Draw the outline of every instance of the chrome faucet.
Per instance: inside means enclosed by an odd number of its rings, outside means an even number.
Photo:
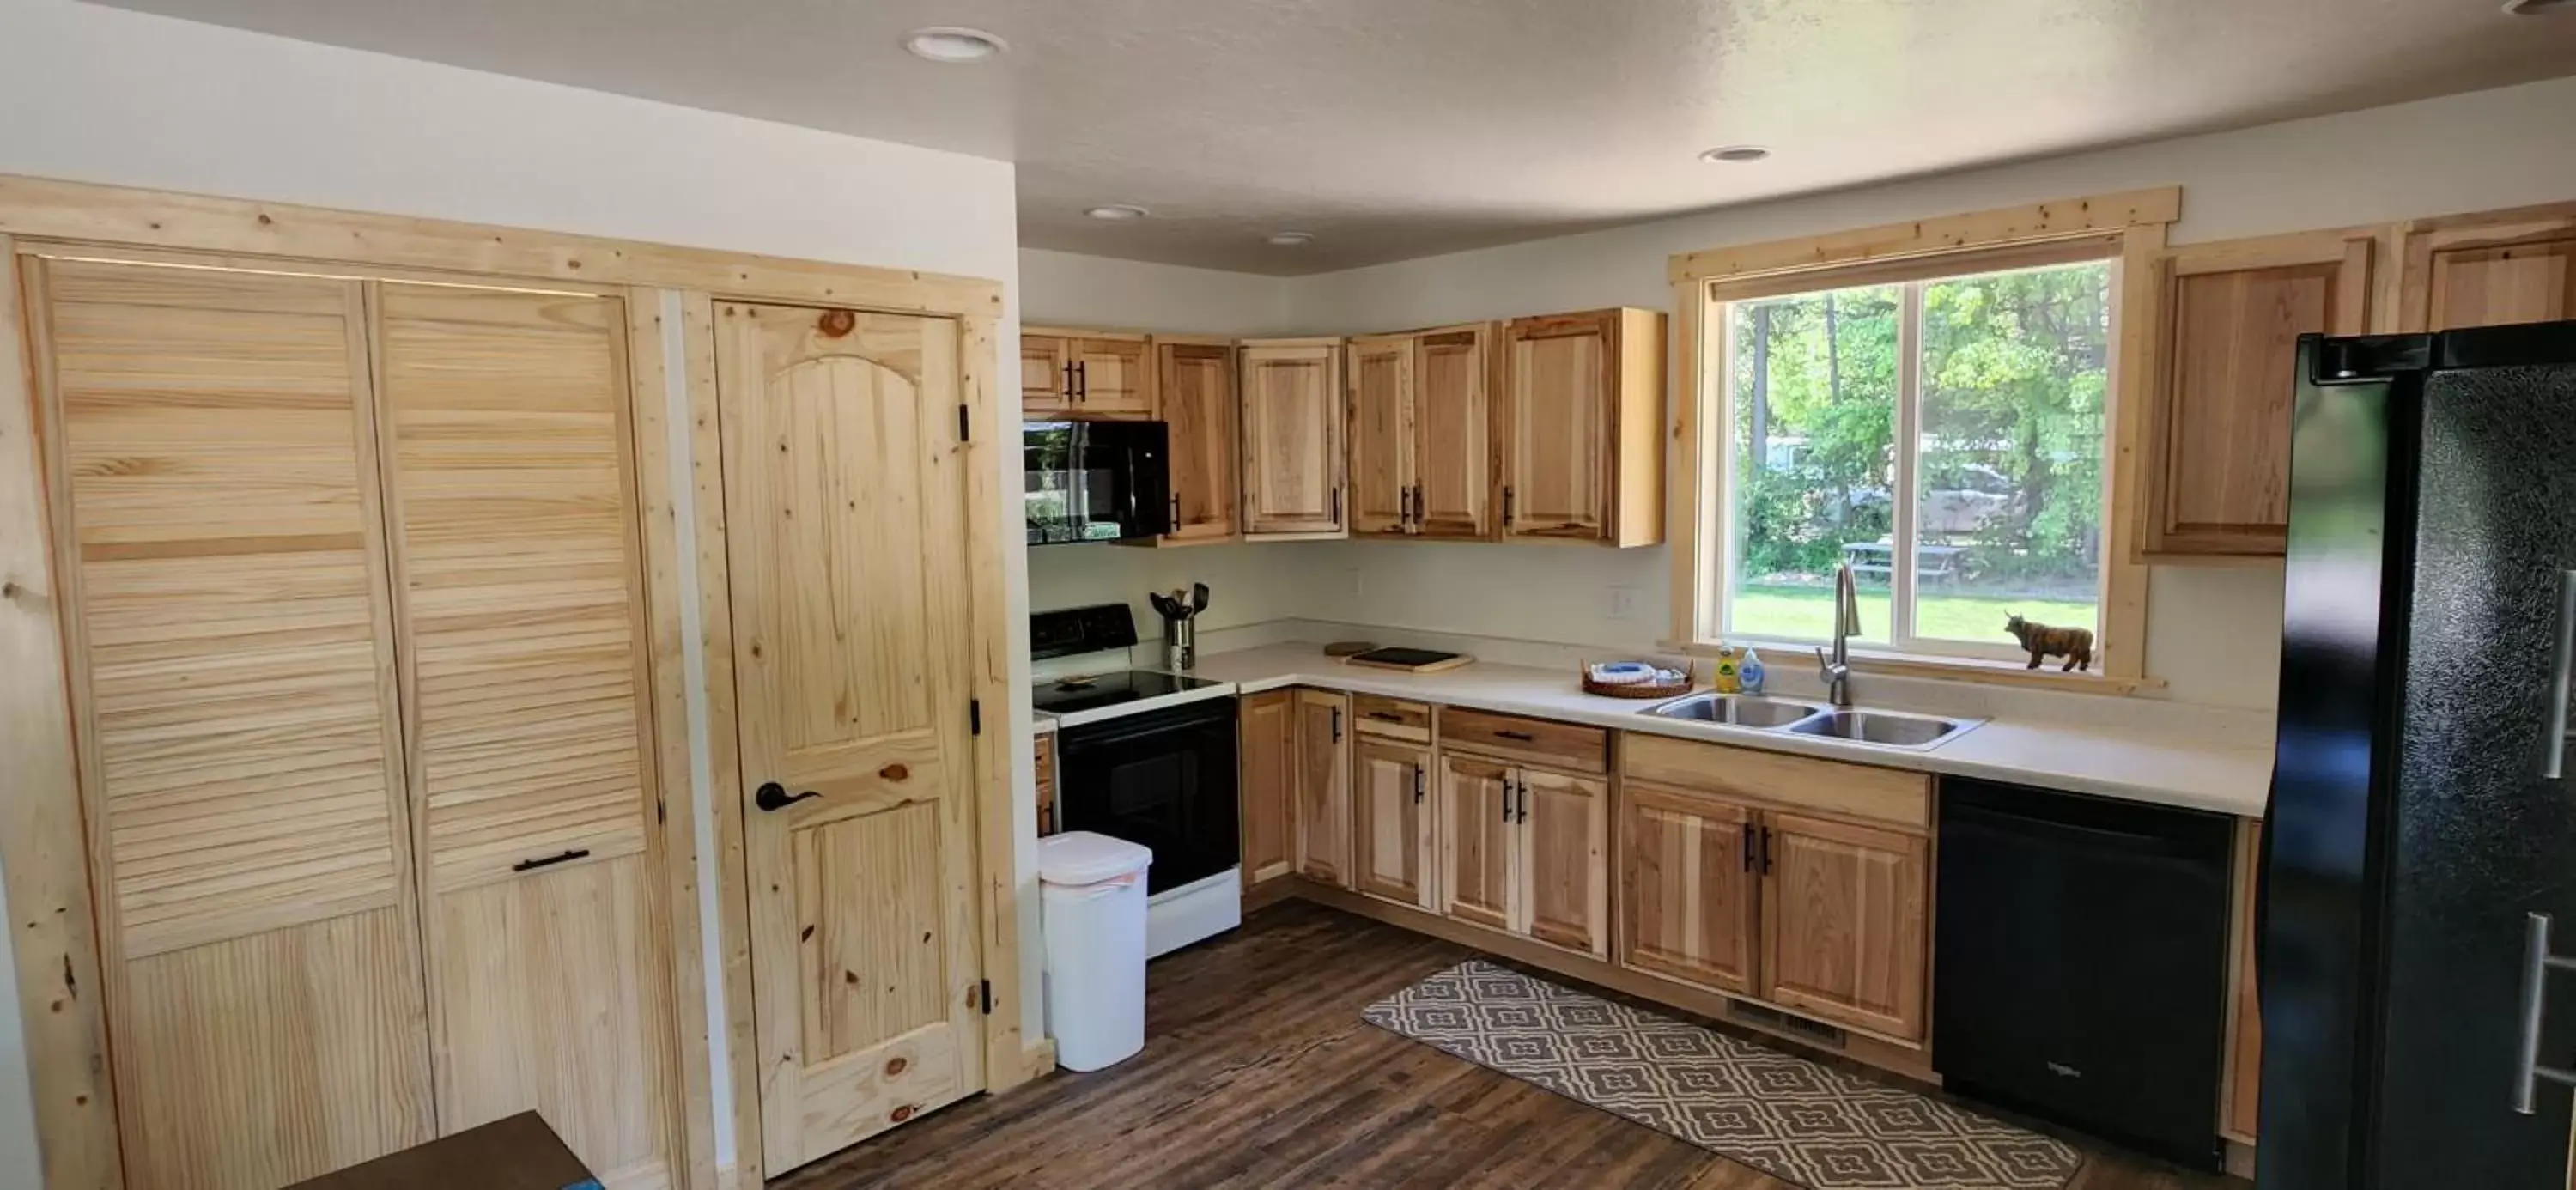
[[[1821,646],[1816,651],[1820,667],[1820,678],[1827,684],[1829,701],[1837,708],[1850,708],[1849,684],[1848,639],[1861,631],[1855,578],[1849,563],[1837,566],[1835,581],[1835,631],[1830,654]]]

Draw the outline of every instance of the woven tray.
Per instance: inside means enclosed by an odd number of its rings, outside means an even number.
[[[1659,682],[1651,681],[1621,684],[1597,683],[1590,677],[1590,662],[1584,661],[1578,665],[1578,676],[1583,690],[1588,693],[1606,697],[1637,700],[1669,698],[1688,693],[1694,684],[1696,661],[1685,661],[1679,682]]]

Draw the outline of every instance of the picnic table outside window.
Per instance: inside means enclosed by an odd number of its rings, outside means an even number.
[[[1952,583],[1960,577],[1966,547],[1917,543],[1917,578],[1920,583]],[[1846,543],[1841,548],[1843,559],[1856,575],[1872,575],[1892,580],[1893,543],[1887,541]]]

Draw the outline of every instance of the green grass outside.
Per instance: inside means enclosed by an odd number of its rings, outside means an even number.
[[[2015,645],[2005,626],[2007,615],[2017,613],[2034,622],[2055,626],[2093,627],[2097,612],[2096,602],[1959,594],[1936,590],[1919,593],[1916,606],[1916,636]],[[1747,635],[1829,640],[1833,631],[1830,587],[1754,586],[1737,592],[1732,602],[1733,631]],[[1889,634],[1891,597],[1887,588],[1863,586],[1859,593],[1862,639],[1884,642]]]

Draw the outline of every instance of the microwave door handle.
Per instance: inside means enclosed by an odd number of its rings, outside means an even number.
[[[2576,680],[2576,637],[2576,569],[2560,573],[2559,610],[2547,696],[2549,712],[2543,729],[2541,775],[2545,780],[2563,779],[2569,731],[2571,688]]]

